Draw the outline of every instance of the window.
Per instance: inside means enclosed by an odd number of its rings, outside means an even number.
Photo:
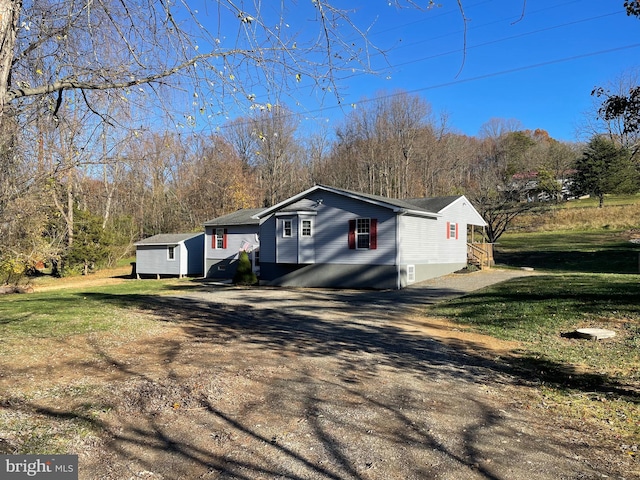
[[[175,258],[175,247],[173,246],[169,246],[168,249],[167,255],[168,260],[174,260]]]
[[[377,219],[361,218],[349,220],[349,228],[348,243],[350,249],[377,249]]]
[[[211,244],[212,249],[227,249],[227,228],[217,228],[213,230],[212,241],[212,246]]]
[[[291,237],[292,235],[292,221],[290,220],[283,220],[283,237]]]
[[[370,245],[370,219],[357,219],[356,224],[356,249],[369,249]]]
[[[310,237],[312,234],[312,229],[311,220],[302,220],[302,230],[301,235],[305,237]]]
[[[458,224],[456,223],[447,222],[447,239],[458,239]]]
[[[217,228],[215,232],[215,248],[218,249],[222,249],[226,248],[226,240],[225,229],[221,228]]]

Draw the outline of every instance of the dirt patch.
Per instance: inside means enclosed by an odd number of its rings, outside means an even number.
[[[214,479],[554,479],[640,478],[640,471],[632,459],[611,450],[611,443],[580,425],[570,425],[551,414],[538,390],[509,367],[508,355],[517,345],[480,336],[440,319],[422,318],[415,309],[441,295],[453,295],[464,289],[445,283],[394,292],[249,289],[203,285],[184,295],[141,299],[131,308],[155,319],[155,328],[132,337],[116,332],[69,337],[62,345],[43,338],[36,341],[37,351],[12,346],[15,356],[0,356],[0,426],[0,448],[9,453],[26,443],[37,454],[39,441],[51,448],[53,435],[61,440],[60,450],[80,454],[80,478],[85,479]]]

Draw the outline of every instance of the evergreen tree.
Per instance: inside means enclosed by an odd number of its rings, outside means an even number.
[[[242,251],[239,256],[237,268],[233,280],[233,284],[246,285],[254,285],[258,282],[257,278],[255,274],[252,270],[251,262],[248,254],[246,251]]]
[[[65,269],[81,270],[84,275],[96,267],[106,262],[109,253],[107,236],[102,226],[102,219],[84,210],[76,210],[75,215],[76,220],[75,229],[74,241],[66,256]]]
[[[573,192],[577,195],[589,194],[598,197],[601,208],[604,203],[604,195],[609,194],[634,194],[640,189],[640,176],[638,170],[632,161],[630,153],[628,149],[618,147],[611,141],[602,136],[595,136],[589,143],[583,155],[576,161],[576,172],[573,177]]]

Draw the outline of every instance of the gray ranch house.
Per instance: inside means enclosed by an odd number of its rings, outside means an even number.
[[[142,240],[136,243],[136,263],[135,268],[137,276],[146,275],[153,275],[158,278],[162,275],[183,277],[184,276],[203,276],[204,233],[199,233],[175,234],[159,234]]]
[[[257,214],[260,224],[260,245],[261,285],[351,288],[399,289],[411,284],[453,272],[467,266],[467,233],[469,225],[485,226],[484,220],[464,196],[408,200],[398,200],[317,185]]]
[[[206,271],[208,277],[221,278],[224,272],[229,279],[233,274],[221,261],[232,263],[241,248],[252,252],[254,264],[258,266],[261,285],[305,287],[400,289],[411,284],[450,273],[465,267],[468,262],[468,234],[470,228],[486,226],[485,222],[466,197],[460,196],[398,200],[317,185],[270,208],[241,211],[206,223]]]
[[[219,279],[230,279],[234,276],[240,251],[247,251],[252,262],[254,272],[259,275],[259,220],[254,216],[265,209],[242,209],[227,215],[219,217],[204,223],[205,232],[204,257],[204,269],[206,278]]]

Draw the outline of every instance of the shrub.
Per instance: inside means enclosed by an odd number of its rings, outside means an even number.
[[[255,274],[252,270],[251,263],[247,252],[245,251],[240,252],[237,268],[236,272],[233,278],[233,283],[241,285],[254,285],[258,282],[257,278]]]

